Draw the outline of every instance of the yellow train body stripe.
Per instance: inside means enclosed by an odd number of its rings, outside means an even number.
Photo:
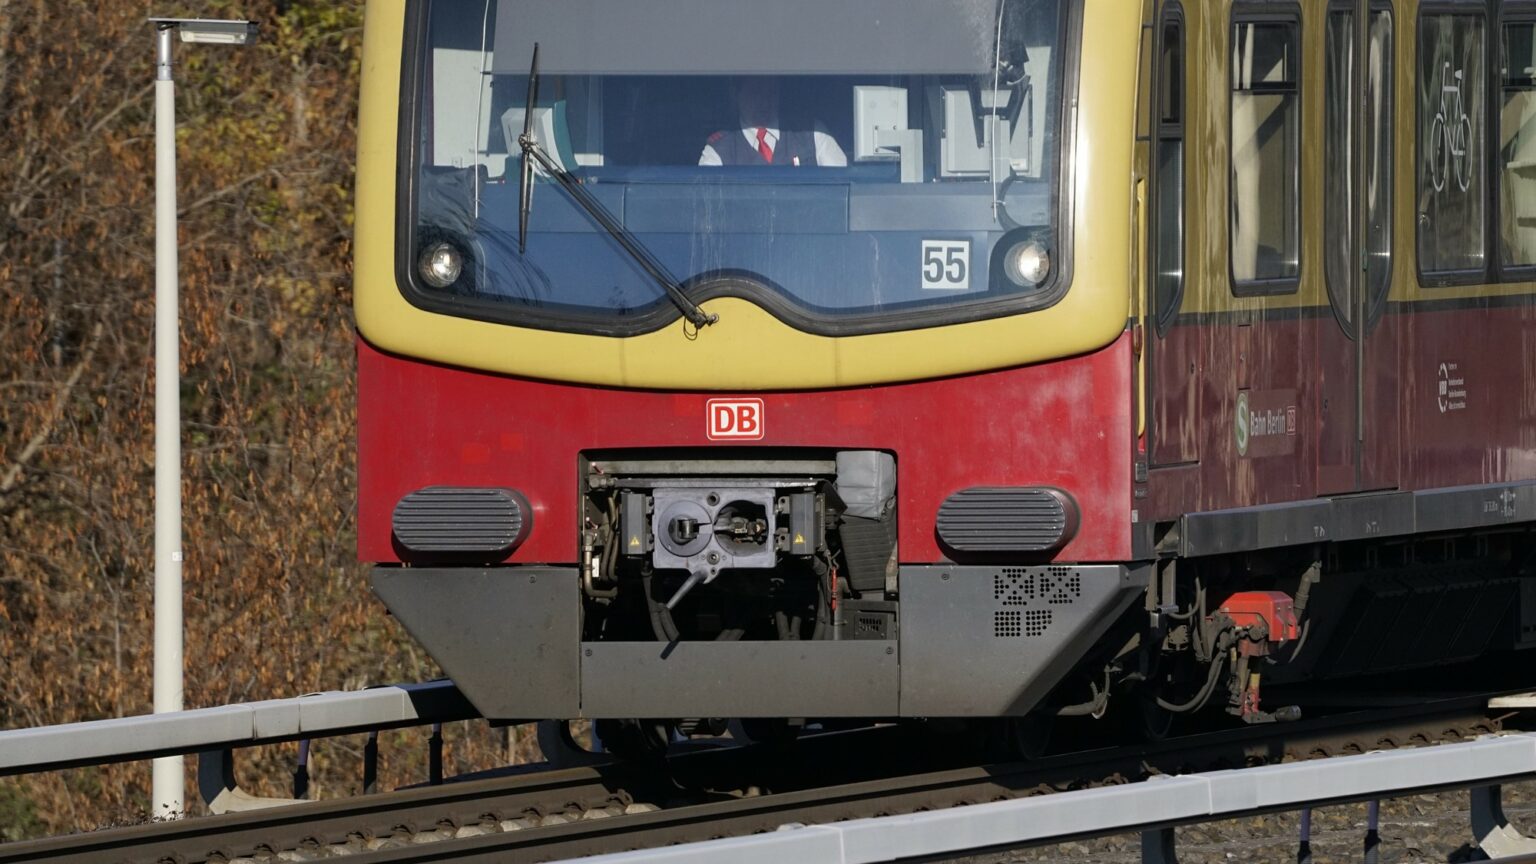
[[[1230,274],[1230,75],[1232,3],[1228,0],[1182,0],[1187,66],[1186,124],[1186,283],[1180,313],[1185,316],[1276,311],[1328,314],[1324,250],[1334,240],[1325,233],[1325,83],[1328,0],[1303,0],[1302,9],[1300,236],[1300,282],[1296,292],[1266,296],[1234,296]],[[1416,28],[1420,3],[1410,0],[1392,2],[1394,44],[1393,191],[1392,275],[1388,298],[1392,302],[1447,301],[1530,294],[1536,286],[1531,283],[1478,284],[1422,287],[1415,267],[1418,224],[1418,122],[1419,64]],[[1498,30],[1488,23],[1488,38],[1493,41]],[[1497,231],[1497,224],[1490,222],[1484,230]]]
[[[1087,352],[1107,345],[1123,331],[1129,312],[1133,152],[1139,29],[1138,16],[1125,14],[1124,0],[1085,0],[1079,92],[1093,97],[1074,100],[1067,122],[1076,122],[1072,196],[1072,283],[1062,301],[1047,309],[983,321],[909,331],[844,337],[817,336],[794,329],[745,299],[723,297],[705,304],[721,321],[695,334],[680,321],[652,333],[622,338],[563,333],[463,319],[422,310],[407,303],[395,282],[396,168],[405,0],[371,0],[367,7],[358,153],[355,281],[355,313],[361,335],[383,350],[430,361],[520,376],[623,387],[713,390],[806,389],[861,385],[946,376],[1014,366]]]

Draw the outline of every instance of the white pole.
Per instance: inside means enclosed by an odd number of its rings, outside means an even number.
[[[184,705],[181,464],[180,432],[177,223],[174,84],[172,70],[173,27],[160,27],[157,32],[157,59],[155,89],[155,389],[155,487],[153,712],[158,713],[181,711]],[[184,809],[184,757],[177,755],[153,760],[151,814],[154,819],[179,819]]]

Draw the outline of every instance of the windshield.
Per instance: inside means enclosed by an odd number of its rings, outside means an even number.
[[[491,0],[429,3],[419,10],[414,99],[406,118],[412,174],[404,210],[412,231],[401,269],[414,300],[513,323],[606,333],[641,332],[677,319],[679,309],[624,243],[631,240],[696,301],[731,294],[748,297],[804,330],[841,332],[923,326],[1014,311],[1053,300],[1060,260],[1058,222],[1064,14],[1061,0],[782,0],[769,4],[731,0]],[[518,188],[525,128],[554,165],[581,186],[577,195],[536,166],[526,215]],[[617,238],[578,197],[595,199],[625,236]],[[535,44],[540,52],[536,88],[528,87]]]

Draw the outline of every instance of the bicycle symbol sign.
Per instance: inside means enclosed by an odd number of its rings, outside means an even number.
[[[1453,174],[1461,192],[1468,191],[1472,178],[1472,120],[1466,109],[1462,88],[1464,74],[1462,69],[1452,70],[1450,62],[1444,61],[1442,71],[1442,81],[1439,108],[1433,120],[1429,137],[1429,165],[1433,187],[1436,192],[1443,191],[1448,178]]]

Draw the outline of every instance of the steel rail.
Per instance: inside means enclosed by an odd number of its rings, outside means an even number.
[[[593,767],[541,772],[509,780],[482,780],[403,790],[397,792],[329,800],[222,815],[143,824],[36,840],[0,844],[0,864],[56,861],[83,864],[117,864],[139,862],[227,860],[261,850],[284,851],[314,842],[344,842],[353,835],[387,837],[402,831],[426,830],[455,817],[472,822],[488,811],[501,810],[511,815],[573,805],[601,806],[624,799],[616,780],[632,781],[619,767],[612,769]]]

